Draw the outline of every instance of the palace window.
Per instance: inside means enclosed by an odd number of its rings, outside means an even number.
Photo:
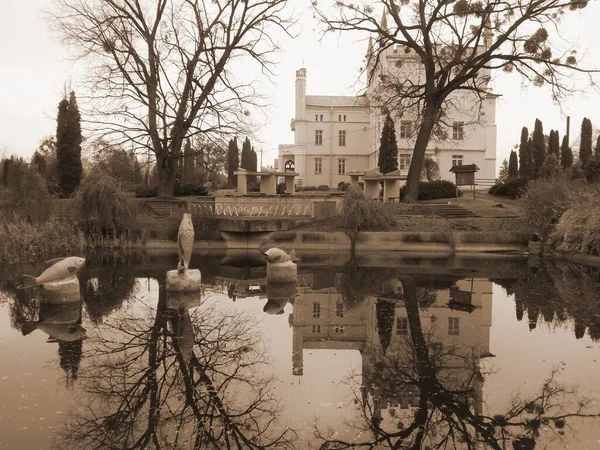
[[[403,138],[410,138],[412,134],[412,122],[410,121],[401,121],[400,128],[400,137]]]
[[[452,155],[452,166],[461,166],[463,163],[463,156],[461,155]]]
[[[346,172],[346,160],[344,159],[338,159],[338,174],[345,174]]]
[[[339,130],[339,143],[338,141],[339,146],[346,146],[346,130]]]
[[[410,165],[411,155],[409,154],[400,154],[399,159],[399,169],[402,170],[408,170]]]
[[[335,326],[335,333],[343,333],[344,331],[344,327],[342,326]]]
[[[315,121],[321,121],[322,123],[323,119],[323,114],[315,114]]]
[[[315,333],[319,333],[321,332],[321,328],[320,325],[313,325],[312,328],[312,332]]]
[[[313,318],[319,318],[320,316],[321,306],[319,302],[315,302],[314,304],[313,302]]]
[[[341,122],[346,122],[346,115],[338,115],[338,121]]]
[[[336,316],[340,318],[343,318],[344,316],[344,306],[343,302],[337,302],[336,305]]]
[[[408,324],[408,319],[405,317],[401,317],[397,318],[397,334],[400,335],[408,335],[408,329],[409,331]]]
[[[458,140],[463,140],[464,138],[464,122],[460,121],[457,121],[453,122],[453,139]]]
[[[323,130],[315,130],[315,145],[320,146],[322,145],[323,139]]]
[[[319,175],[322,174],[322,158],[315,158],[314,163],[315,161],[315,174]]]
[[[460,334],[459,323],[459,318],[448,317],[448,335],[458,336]]]

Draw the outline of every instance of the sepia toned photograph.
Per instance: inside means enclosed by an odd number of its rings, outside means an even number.
[[[0,450],[473,450],[600,449],[600,51],[594,34],[600,6],[596,0],[5,0],[0,8]]]

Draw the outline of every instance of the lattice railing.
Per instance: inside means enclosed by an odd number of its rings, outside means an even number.
[[[254,203],[247,205],[242,205],[238,203],[225,204],[204,202],[191,202],[191,211],[193,214],[218,216],[243,217],[311,217],[313,213],[313,205],[309,203],[300,203],[296,204],[290,203],[279,204],[267,203]]]

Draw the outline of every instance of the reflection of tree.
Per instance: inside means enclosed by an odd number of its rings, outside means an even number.
[[[136,280],[133,276],[123,274],[122,266],[116,265],[93,269],[89,268],[85,266],[81,274],[82,284],[82,297],[85,303],[86,309],[90,318],[93,323],[97,323],[101,322],[103,317],[120,308],[125,300],[131,296],[135,292]]]
[[[526,312],[530,329],[535,329],[538,322],[542,320],[547,323],[562,323],[569,319],[573,319],[575,336],[579,339],[585,335],[586,330],[591,338],[595,341],[600,340],[600,281],[599,277],[600,269],[561,261],[550,264],[546,263],[538,270],[527,277],[519,280],[493,280],[498,284],[502,285],[508,294],[514,293],[517,319],[522,320]]]
[[[505,413],[490,416],[481,414],[481,386],[483,382],[477,350],[449,343],[434,342],[434,335],[424,333],[419,310],[416,282],[408,279],[403,281],[409,336],[399,344],[390,347],[385,355],[377,354],[374,369],[363,374],[363,387],[356,397],[363,413],[361,420],[353,425],[358,428],[354,436],[369,436],[361,440],[345,441],[332,438],[318,430],[318,434],[322,441],[321,449],[370,448],[412,449],[432,448],[482,448],[503,449],[511,447],[516,450],[533,449],[538,441],[562,436],[568,428],[567,423],[574,418],[599,418],[600,414],[587,414],[588,401],[575,397],[575,392],[559,384],[554,371],[536,394],[528,398],[514,397]],[[388,404],[382,399],[399,399],[408,397],[412,407],[398,410],[390,407],[384,417],[381,410]]]
[[[354,263],[345,270],[337,275],[336,279],[336,286],[338,291],[341,295],[347,309],[353,309],[362,303],[368,295],[389,293],[389,283],[390,279],[394,279],[396,271],[388,268],[370,268],[360,267]]]
[[[82,355],[82,348],[83,340],[70,341],[72,342],[64,341],[59,341],[58,346],[58,350],[61,368],[66,372],[68,380],[74,381],[76,380]]]
[[[376,305],[377,331],[378,331],[380,343],[385,354],[390,344],[391,340],[395,316],[395,303],[379,299],[378,298]]]
[[[266,363],[260,337],[252,331],[253,323],[247,315],[222,315],[215,304],[201,306],[191,315],[185,310],[168,310],[163,289],[156,308],[146,306],[141,314],[121,310],[104,319],[104,323],[88,341],[89,349],[86,353],[86,365],[79,370],[79,385],[87,395],[79,412],[71,417],[58,447],[98,449],[187,448],[290,448],[291,431],[276,431],[277,403],[272,393],[271,377],[259,374]],[[188,322],[194,326],[190,335],[183,330]]]

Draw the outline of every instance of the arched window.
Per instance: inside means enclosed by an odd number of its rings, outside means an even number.
[[[284,167],[285,172],[294,172],[295,170],[295,165],[294,161],[290,160],[289,160],[285,162],[285,166]]]

